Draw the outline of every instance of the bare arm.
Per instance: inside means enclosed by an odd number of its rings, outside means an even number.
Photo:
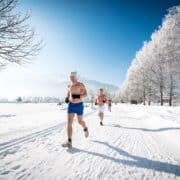
[[[68,87],[67,96],[65,97],[69,98],[70,96],[70,84]]]
[[[85,86],[83,85],[85,84],[81,84],[82,86],[82,92],[81,97],[85,98],[87,95],[87,91]]]
[[[68,85],[68,90],[67,95],[65,99],[65,103],[69,103],[70,93],[70,89]]]
[[[104,101],[107,102],[107,99],[105,95],[104,97]]]
[[[98,103],[98,96],[96,96],[95,101],[95,105],[99,104]]]

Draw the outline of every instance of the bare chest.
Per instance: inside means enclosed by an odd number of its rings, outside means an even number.
[[[81,85],[77,84],[73,85],[71,85],[69,89],[71,94],[74,94],[72,93],[77,94],[81,94],[82,93],[82,89]]]

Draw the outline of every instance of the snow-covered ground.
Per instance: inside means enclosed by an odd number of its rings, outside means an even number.
[[[13,103],[7,104],[9,103],[5,104],[0,104],[0,143],[5,142],[9,140],[21,137],[37,131],[44,130],[49,127],[51,128],[55,126],[59,127],[60,123],[64,123],[66,119],[66,115],[65,111],[66,105],[60,106],[56,104],[20,104]],[[92,108],[88,107],[90,108],[86,108],[86,113],[90,112]]]
[[[88,125],[90,133],[89,138],[85,139],[82,129],[75,120],[73,125],[74,129],[73,134],[73,148],[69,150],[61,147],[62,142],[66,141],[66,131],[65,127],[66,117],[66,111],[55,104],[0,104],[0,180],[30,179],[35,180],[41,180],[81,179],[88,180],[105,179],[109,180],[126,179],[162,179],[180,179],[180,107],[151,107],[140,105],[129,105],[125,104],[113,105],[112,112],[105,111],[104,127],[100,126],[96,110],[91,110],[89,106],[85,110],[85,119]]]

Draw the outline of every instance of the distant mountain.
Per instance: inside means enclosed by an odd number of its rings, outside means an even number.
[[[101,82],[94,80],[90,80],[83,78],[82,81],[87,87],[87,89],[93,91],[97,92],[98,89],[102,88],[109,92],[114,93],[117,91],[118,91],[119,88],[117,86],[110,84]]]
[[[4,86],[1,86],[1,91],[0,98],[4,103],[4,98],[7,98],[11,100],[17,99],[19,97],[29,97],[30,100],[33,97],[56,97],[64,99],[65,95],[66,97],[67,89],[68,85],[70,84],[68,75],[54,73],[42,72],[27,71],[23,71],[23,76],[24,77],[20,78],[22,74],[17,71],[14,71],[18,74],[19,73],[18,77],[19,77],[17,82],[16,76],[12,76],[10,77],[6,72],[3,77],[3,72],[0,78],[0,83]],[[87,88],[88,92],[88,94],[95,94],[99,88],[103,88],[112,93],[116,92],[118,89],[118,87],[110,84],[88,79],[83,77],[79,77],[79,80],[85,84]]]
[[[104,91],[106,91],[113,94],[114,93],[115,93],[119,90],[118,86],[112,85],[113,84],[103,83],[95,80],[91,80],[84,78],[80,78],[79,82],[80,81],[83,82],[85,85],[89,94],[91,93],[96,94],[98,90],[98,89],[102,88],[106,90]],[[67,90],[68,86],[71,83],[68,81],[63,81],[58,84],[60,85],[58,85],[61,90],[62,95],[66,95]]]

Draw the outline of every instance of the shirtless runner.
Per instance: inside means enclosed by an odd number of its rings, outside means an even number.
[[[85,137],[88,137],[89,134],[87,126],[83,119],[83,112],[84,108],[82,99],[87,96],[87,92],[85,87],[83,83],[77,81],[77,73],[75,72],[71,72],[70,76],[71,84],[68,88],[67,96],[65,100],[66,103],[68,103],[67,114],[67,132],[68,140],[64,143],[61,145],[64,147],[72,148],[72,125],[75,114],[77,114],[78,123],[82,126],[84,131]]]
[[[111,113],[112,101],[111,99],[108,99],[108,109]]]
[[[105,104],[107,100],[107,99],[104,93],[104,89],[103,91],[102,87],[99,91],[99,95],[98,93],[96,100],[96,105],[98,105],[98,113],[100,120],[100,125],[102,126],[103,125],[104,113],[105,108]]]

